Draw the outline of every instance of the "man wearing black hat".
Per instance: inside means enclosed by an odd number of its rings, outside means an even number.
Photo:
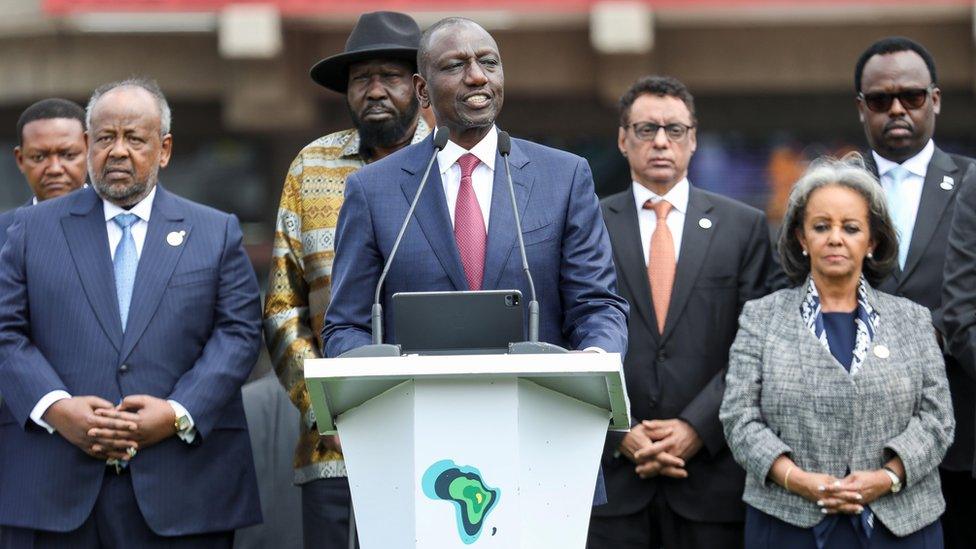
[[[303,379],[303,360],[323,356],[319,338],[325,310],[330,301],[334,232],[347,178],[364,165],[380,159],[427,136],[431,129],[422,117],[412,83],[420,37],[419,25],[407,15],[393,12],[377,12],[362,15],[347,41],[345,51],[320,61],[311,70],[311,79],[328,89],[345,94],[353,128],[323,136],[304,147],[288,169],[281,198],[264,315],[266,340],[278,377],[301,413],[301,432],[295,458],[295,482],[302,486],[305,547],[347,548],[351,499],[339,439],[319,436]]]

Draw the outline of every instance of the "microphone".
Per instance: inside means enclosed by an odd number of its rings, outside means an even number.
[[[518,211],[509,161],[509,156],[511,152],[511,139],[508,133],[504,131],[498,131],[497,149],[502,158],[504,164],[508,185],[522,265],[522,269],[529,285],[530,297],[528,308],[529,321],[528,332],[528,341],[523,342],[509,343],[509,354],[565,353],[567,350],[555,345],[544,342],[539,342],[539,308],[533,279],[529,267],[522,233],[520,216]]]
[[[419,186],[414,196],[392,247],[390,254],[385,263],[375,289],[371,315],[372,343],[343,353],[340,357],[375,357],[400,356],[400,346],[392,344],[383,344],[383,310],[381,302],[381,290],[403,237],[427,182],[432,166],[437,159],[437,155],[447,144],[449,137],[449,130],[444,126],[436,128],[433,140],[434,151],[427,165]]]

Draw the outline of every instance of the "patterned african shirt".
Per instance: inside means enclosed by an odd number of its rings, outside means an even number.
[[[321,333],[325,311],[330,301],[335,229],[343,200],[346,178],[366,164],[359,151],[360,139],[355,128],[325,135],[304,147],[292,163],[284,182],[277,219],[273,253],[264,312],[264,326],[267,345],[277,376],[301,414],[302,424],[294,461],[296,484],[302,484],[317,479],[347,476],[337,437],[318,435],[304,380],[303,360],[322,357]],[[429,127],[421,117],[411,143],[418,143],[430,133]]]

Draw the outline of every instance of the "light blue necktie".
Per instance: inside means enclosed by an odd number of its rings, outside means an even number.
[[[911,174],[904,166],[898,165],[888,171],[886,175],[890,182],[890,190],[887,194],[887,201],[893,222],[899,237],[898,259],[900,268],[904,269],[913,232],[912,206],[905,197],[905,188],[904,183]]]
[[[138,263],[138,257],[133,237],[131,233],[131,226],[139,219],[135,214],[127,213],[120,213],[112,219],[122,229],[122,236],[116,248],[113,263],[118,302],[123,331],[125,330]]]

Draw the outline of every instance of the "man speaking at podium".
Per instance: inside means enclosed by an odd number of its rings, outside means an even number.
[[[432,106],[438,125],[448,128],[450,142],[436,154],[436,163],[386,279],[381,298],[385,310],[390,312],[392,295],[398,292],[516,289],[529,296],[528,285],[522,269],[509,190],[494,121],[503,107],[504,72],[495,40],[481,26],[465,18],[448,18],[435,23],[421,38],[415,84],[422,106]],[[624,353],[627,341],[626,302],[616,294],[611,249],[587,162],[580,157],[523,140],[512,140],[509,159],[528,260],[537,290],[540,309],[539,340],[568,348]],[[333,357],[371,342],[370,313],[375,287],[412,200],[422,180],[424,169],[436,151],[430,137],[366,167],[347,179],[346,198],[339,215],[333,278],[333,300],[327,312],[322,335],[326,357]],[[387,342],[397,342],[389,314],[383,321]]]

